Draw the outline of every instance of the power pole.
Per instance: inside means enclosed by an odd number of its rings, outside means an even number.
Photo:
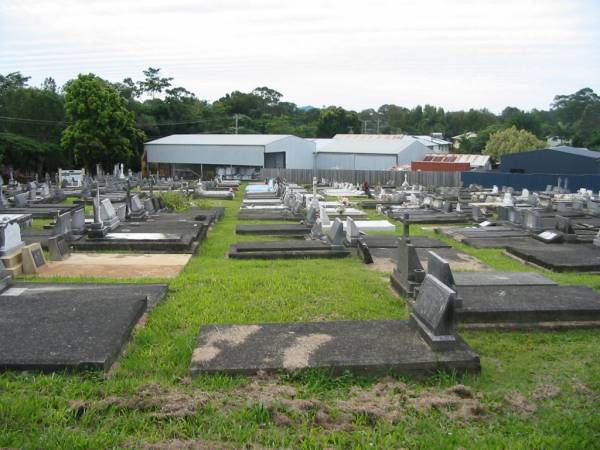
[[[238,134],[238,128],[239,130],[238,124],[239,114],[235,114],[234,116],[235,120],[235,134]]]
[[[377,134],[380,134],[380,120],[378,117],[377,122]]]

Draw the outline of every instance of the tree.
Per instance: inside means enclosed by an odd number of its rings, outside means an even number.
[[[149,67],[148,69],[143,71],[143,73],[146,77],[144,81],[138,82],[139,91],[145,93],[149,93],[153,99],[155,95],[161,93],[167,88],[171,86],[172,77],[160,77],[160,68],[155,68]],[[125,82],[128,82],[126,78]]]
[[[266,87],[258,87],[253,90],[251,94],[255,95],[263,100],[266,106],[272,107],[277,105],[283,96],[282,94],[270,88]]]
[[[53,93],[57,93],[57,85],[55,80],[51,77],[46,77],[42,85],[42,90],[44,90],[49,91]]]
[[[127,109],[127,102],[111,84],[93,74],[80,75],[75,79],[68,82],[65,87],[65,105],[67,116],[72,123],[63,132],[61,142],[62,147],[69,151],[73,151],[77,162],[89,170],[99,163],[108,169],[117,163],[128,161],[133,156],[135,147],[144,137],[143,133],[135,127],[134,114]]]
[[[0,74],[0,93],[7,90],[26,87],[28,80],[32,77],[26,77],[22,76],[20,72],[13,72],[4,76]]]
[[[331,138],[336,134],[353,133],[360,130],[360,122],[357,113],[353,111],[347,111],[340,107],[332,106],[322,110],[316,125],[317,137],[322,138]]]
[[[574,127],[575,133],[573,137],[573,144],[577,146],[596,148],[600,143],[600,102],[589,104],[584,110],[580,118],[576,123]]]
[[[505,154],[516,153],[536,149],[544,148],[546,143],[538,138],[533,134],[525,130],[519,130],[514,126],[507,129],[492,134],[484,149],[484,154],[490,155],[498,160]]]

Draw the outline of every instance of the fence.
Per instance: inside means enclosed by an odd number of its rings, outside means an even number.
[[[289,182],[301,184],[311,184],[314,176],[321,180],[322,178],[331,181],[359,184],[366,182],[373,186],[377,185],[392,184],[399,186],[405,181],[405,175],[409,184],[414,185],[421,185],[431,187],[439,187],[443,186],[454,187],[460,186],[460,172],[433,172],[409,171],[405,172],[393,171],[346,170],[304,169],[274,169],[262,168],[260,178],[274,178],[279,177],[283,178]]]
[[[557,186],[560,178],[561,186],[565,188],[565,180],[567,183],[567,188],[572,192],[582,188],[586,188],[596,191],[600,190],[600,175],[591,174],[587,175],[534,173],[530,174],[499,172],[462,172],[461,179],[464,187],[475,184],[485,187],[491,187],[496,184],[498,187],[505,186],[509,186],[517,189],[544,190],[548,185]]]

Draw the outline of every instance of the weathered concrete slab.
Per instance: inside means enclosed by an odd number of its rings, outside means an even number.
[[[256,241],[240,242],[231,246],[228,255],[230,258],[239,259],[285,259],[304,258],[308,257],[313,258],[328,258],[345,257],[350,254],[349,250],[341,246],[334,246],[326,242],[315,240],[286,240],[284,241]]]
[[[363,241],[371,248],[397,248],[397,240],[402,236],[395,234],[389,235],[368,235],[362,237]],[[448,248],[451,246],[438,239],[422,236],[410,236],[410,243],[416,248]]]
[[[515,244],[520,245],[527,245],[536,240],[531,237],[487,237],[477,238],[467,238],[461,241],[465,244],[477,249],[490,248],[506,248]]]
[[[491,269],[476,258],[453,248],[437,247],[438,248],[426,247],[417,247],[417,254],[422,266],[427,270],[428,256],[428,251],[433,250],[449,262],[452,270],[475,271],[486,271]],[[367,265],[369,269],[385,273],[391,273],[396,266],[396,249],[384,248],[369,249],[374,263]]]
[[[266,210],[262,212],[258,210],[240,210],[238,217],[241,220],[274,220],[293,221],[297,222],[303,219],[302,215],[296,214],[289,210],[274,210],[270,211]]]
[[[103,278],[142,278],[146,277],[163,278],[175,278],[183,269],[192,256],[188,254],[132,254],[110,253],[74,253],[68,259],[61,261],[51,261],[39,271],[38,275],[44,277],[80,277]]]
[[[577,271],[584,272],[595,272],[600,271],[600,248],[593,245],[585,244],[547,244],[534,240],[530,243],[516,243],[505,248],[509,254],[523,260],[557,272]]]
[[[455,310],[460,325],[471,326],[515,328],[537,328],[541,327],[558,328],[562,326],[568,328],[581,326],[586,327],[595,327],[600,326],[600,296],[590,288],[579,286],[464,286],[459,288],[459,292],[462,298],[462,308]]]
[[[147,303],[146,297],[137,290],[129,291],[125,289],[111,293],[102,285],[85,286],[36,284],[26,285],[17,283],[0,294],[0,314],[2,325],[0,329],[0,370],[39,370],[46,371],[69,370],[108,370],[120,353],[130,336],[133,328],[146,309]]]
[[[486,286],[552,286],[557,284],[555,282],[535,272],[461,272],[453,271],[454,280],[457,287]]]
[[[417,329],[405,321],[344,321],[306,323],[243,325],[208,325],[201,328],[197,347],[193,352],[190,370],[192,375],[208,373],[255,374],[260,371],[273,372],[284,370],[292,371],[310,368],[322,369],[338,374],[348,371],[358,374],[383,374],[391,372],[407,375],[424,376],[440,371],[476,372],[480,370],[479,357],[461,338],[453,350],[433,351],[423,339]]]
[[[243,225],[236,225],[236,234],[245,235],[260,235],[283,236],[304,236],[310,233],[310,228],[302,224],[253,224]]]

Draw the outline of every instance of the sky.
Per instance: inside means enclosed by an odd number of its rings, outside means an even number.
[[[143,79],[142,69],[158,66],[164,76],[174,77],[174,85],[186,87],[199,98],[213,101],[234,90],[248,92],[259,86],[267,86],[282,93],[285,101],[314,106],[334,105],[360,110],[391,103],[408,107],[431,104],[453,110],[484,107],[498,113],[506,106],[547,109],[555,95],[572,93],[586,86],[600,93],[600,0],[301,0],[0,0],[0,75],[16,71],[31,77],[30,85],[39,86],[48,75],[61,84],[81,73],[94,73],[109,80]]]

